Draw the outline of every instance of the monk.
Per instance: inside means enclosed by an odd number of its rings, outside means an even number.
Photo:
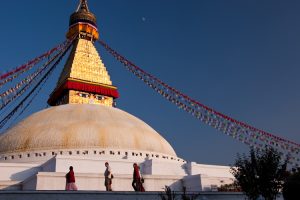
[[[75,183],[75,177],[74,173],[73,168],[71,165],[69,168],[70,171],[66,174],[65,178],[66,176],[66,190],[74,190],[74,191],[78,190],[78,189]]]
[[[132,186],[134,189],[134,191],[141,192],[145,192],[145,190],[142,184],[142,180],[139,168],[137,164],[135,162],[133,165],[134,170],[133,173],[133,177]]]

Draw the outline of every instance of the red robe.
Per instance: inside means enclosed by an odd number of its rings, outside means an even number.
[[[133,177],[134,181],[136,184],[137,191],[144,192],[145,192],[145,190],[141,181],[141,177],[140,173],[139,168],[138,166],[134,166],[134,170]]]
[[[140,175],[138,166],[135,166],[134,168],[133,179],[138,180],[140,179]]]
[[[75,177],[74,172],[75,171],[71,170],[66,174],[66,182],[69,183],[75,183]]]

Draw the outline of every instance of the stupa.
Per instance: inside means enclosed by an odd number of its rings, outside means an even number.
[[[94,45],[99,36],[95,15],[90,12],[86,0],[81,0],[77,9],[71,16],[67,38],[71,39],[75,38],[72,49],[57,83],[56,88],[50,96],[48,102],[52,107],[33,114],[16,125],[0,136],[0,189],[13,190],[65,190],[65,174],[70,166],[73,166],[76,176],[76,184],[80,190],[105,190],[103,173],[105,169],[104,163],[109,162],[114,174],[114,178],[112,187],[114,191],[132,191],[131,183],[132,179],[132,163],[138,163],[145,180],[145,190],[150,191],[162,191],[166,185],[175,190],[181,191],[183,187],[190,191],[214,190],[219,186],[226,183],[232,183],[233,178],[229,171],[229,167],[198,164],[194,162],[187,162],[183,159],[178,157],[172,147],[163,137],[147,124],[140,119],[116,107],[116,100],[119,96],[117,87],[113,85],[107,70]]]

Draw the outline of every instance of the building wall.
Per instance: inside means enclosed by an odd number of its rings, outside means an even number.
[[[214,176],[200,175],[201,179],[201,187],[202,191],[217,191],[217,188],[225,184],[232,184],[234,179],[226,177],[218,177]]]
[[[167,161],[163,162],[158,160],[145,160],[147,161],[143,162],[142,166],[144,169],[144,171],[142,171],[146,174],[157,175],[179,175],[183,176],[187,175],[187,172],[186,163],[177,162],[173,162]]]
[[[20,181],[0,181],[0,191],[3,190],[14,191],[18,191],[22,190],[22,185]]]
[[[201,175],[199,174],[197,175],[193,175],[185,176],[183,179],[183,183],[186,188],[186,191],[199,191],[199,187],[202,191]]]
[[[100,158],[87,158],[89,159],[82,157],[65,157],[61,156],[56,158],[56,165],[55,163],[56,172],[64,172],[68,171],[69,166],[73,166],[75,172],[82,173],[99,173],[103,174],[105,170],[105,162],[109,162],[111,168],[113,172],[113,173],[124,174],[128,174],[132,173],[133,169],[133,163],[136,162],[140,164],[141,160],[126,160],[128,159],[120,160],[115,160],[108,156],[109,157],[98,159]]]
[[[127,156],[126,158],[112,154],[107,154],[100,157],[93,155],[57,155],[41,165],[37,164],[13,163],[0,163],[0,170],[5,173],[0,173],[0,189],[2,180],[2,188],[15,190],[19,189],[28,190],[65,190],[65,175],[69,170],[69,166],[73,166],[76,177],[76,183],[81,190],[105,190],[103,174],[105,170],[105,162],[109,162],[115,178],[113,180],[113,189],[116,191],[132,191],[133,162],[139,164],[141,168],[140,170],[145,180],[144,186],[147,191],[163,191],[166,185],[177,191],[182,191],[184,186],[189,191],[214,191],[219,185],[232,183],[234,179],[229,170],[230,168],[225,166],[205,165],[194,163],[187,163],[184,161],[173,160],[161,158],[149,159],[138,156]],[[12,181],[17,181],[22,182],[22,188],[20,184]]]
[[[116,149],[88,148],[80,149],[66,149],[44,150],[29,151],[0,154],[0,163],[32,163],[41,164],[46,162],[52,158],[57,157],[55,158],[62,157],[74,158],[95,159],[100,159],[105,160],[103,159],[114,160],[131,160],[139,162],[146,160],[150,160],[168,161],[182,163],[187,163],[182,159],[174,156],[170,156],[163,154],[155,152],[142,151],[138,150],[132,150]]]
[[[229,166],[207,165],[202,164],[198,164],[194,162],[190,162],[192,163],[187,163],[186,168],[187,168],[187,172],[190,176],[185,177],[184,181],[188,191],[194,191],[198,188],[200,187],[202,192],[203,191],[217,191],[217,188],[225,184],[229,184],[233,183],[234,179],[233,175],[230,172],[230,168]]]
[[[198,164],[194,162],[191,162],[187,164],[188,174],[193,175],[199,174],[208,176],[217,177],[221,177],[234,178],[232,174],[230,172],[230,167],[228,166],[226,166],[212,165]]]
[[[40,170],[40,168],[38,164],[27,164],[21,163],[23,164],[11,163],[0,163],[0,181],[22,181],[36,173]]]
[[[185,162],[180,162],[176,160],[153,159],[147,159],[136,156],[129,156],[125,158],[119,157],[114,156],[116,155],[107,155],[100,157],[93,156],[89,157],[85,156],[71,156],[57,155],[55,158],[51,159],[43,165],[43,172],[65,172],[69,170],[69,166],[73,166],[75,172],[82,173],[104,173],[105,169],[105,162],[109,162],[109,164],[113,172],[117,174],[132,174],[133,170],[133,164],[135,163],[139,164],[141,173],[149,175],[186,175],[185,168]]]
[[[24,182],[23,187],[27,190],[65,190],[65,186],[66,182],[65,177],[65,173],[59,172],[40,172],[35,176],[33,176]],[[180,176],[161,176],[143,175],[145,180],[144,185],[146,191],[164,191],[165,185],[169,185],[174,191],[182,191],[183,186],[183,182],[180,180],[184,177]],[[75,173],[76,180],[76,184],[79,190],[105,191],[104,181],[104,177],[102,174],[90,173]],[[132,185],[132,175],[115,174],[112,183],[112,187],[113,191],[133,191]],[[36,182],[36,186],[32,184]]]

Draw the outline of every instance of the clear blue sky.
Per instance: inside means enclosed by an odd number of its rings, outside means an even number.
[[[227,1],[209,0],[205,1],[195,0],[151,0],[89,0],[89,8],[97,17],[101,38],[134,63],[191,97],[223,113],[280,136],[300,143],[299,125],[300,121],[300,67],[300,25],[300,1],[264,0],[249,1],[243,0]],[[146,86],[127,71],[98,45],[99,51],[115,85],[119,87],[121,97],[118,101],[118,107],[142,119],[164,136],[171,144],[179,156],[189,161],[212,164],[232,164],[238,152],[248,152],[248,147],[198,121],[188,114],[178,109]],[[0,64],[1,70],[18,66],[63,41],[68,28],[69,15],[77,8],[78,0],[33,0],[19,1],[1,1],[1,44],[0,49],[1,55]],[[25,117],[29,114],[45,108],[48,96],[54,87],[63,64],[62,63],[30,108],[21,118]]]

